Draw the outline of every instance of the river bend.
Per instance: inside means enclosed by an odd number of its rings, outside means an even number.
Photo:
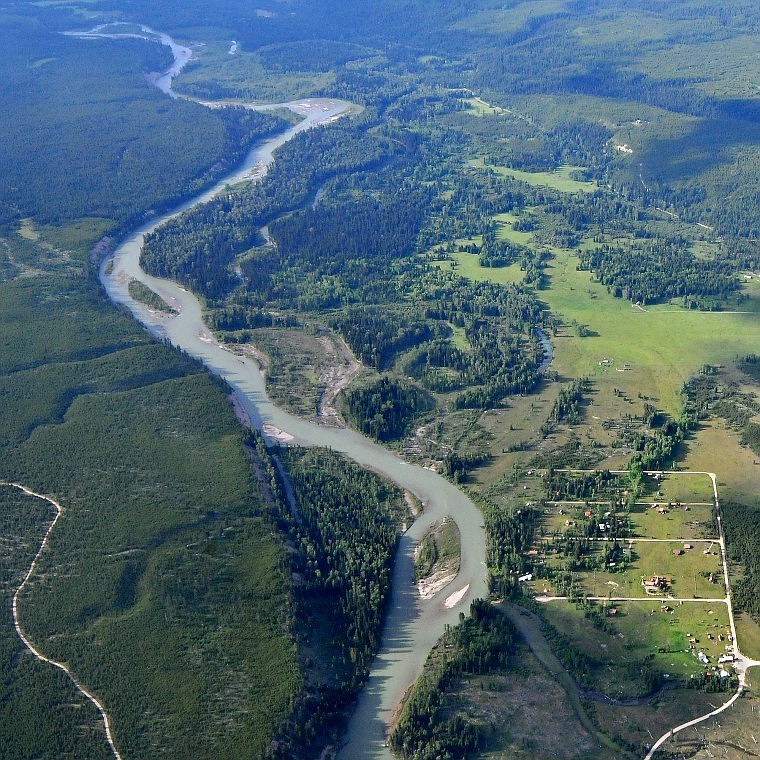
[[[140,268],[139,259],[145,235],[178,214],[207,201],[233,183],[262,177],[273,158],[273,151],[302,130],[328,122],[358,109],[345,101],[326,99],[304,99],[284,105],[304,117],[297,125],[253,148],[241,166],[218,184],[170,212],[154,218],[130,234],[101,266],[100,279],[112,301],[125,306],[157,338],[166,340],[203,362],[208,369],[228,383],[238,402],[258,429],[283,431],[283,437],[305,446],[327,446],[382,474],[416,495],[424,504],[424,512],[401,538],[393,578],[391,603],[382,638],[382,644],[349,725],[341,758],[392,758],[385,744],[388,723],[405,690],[418,677],[428,653],[447,625],[456,625],[460,611],[467,612],[472,599],[488,595],[485,556],[486,541],[482,513],[467,496],[450,482],[430,470],[410,464],[355,431],[317,425],[287,413],[270,402],[258,364],[254,360],[231,353],[218,343],[203,321],[202,307],[194,295],[172,281],[150,276]],[[433,598],[422,603],[414,586],[412,554],[414,546],[432,524],[449,515],[460,527],[462,554],[459,576]],[[130,298],[127,286],[132,279],[141,281],[180,312],[169,318]],[[177,60],[189,58],[189,51],[163,34],[150,37],[170,46],[175,55],[175,66],[157,79],[163,91],[171,95],[171,78],[178,73]],[[97,35],[108,36],[102,28]]]

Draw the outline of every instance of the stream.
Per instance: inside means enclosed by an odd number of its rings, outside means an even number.
[[[352,430],[327,427],[308,422],[276,407],[267,396],[264,381],[256,361],[232,353],[219,344],[204,322],[201,305],[194,295],[173,281],[150,276],[141,270],[139,260],[144,236],[178,214],[207,201],[233,183],[262,178],[273,159],[273,152],[298,132],[359,111],[358,107],[344,101],[328,99],[303,99],[295,102],[271,105],[267,108],[287,107],[304,117],[303,121],[252,149],[240,167],[213,187],[168,213],[155,217],[129,235],[101,265],[100,279],[112,301],[124,305],[157,339],[166,340],[203,362],[210,371],[226,381],[251,422],[270,439],[308,446],[326,446],[383,475],[416,495],[425,506],[422,514],[401,538],[393,576],[391,601],[379,652],[373,663],[368,682],[360,694],[339,758],[393,758],[386,744],[387,727],[402,696],[421,671],[427,655],[447,625],[456,625],[460,611],[468,614],[471,600],[487,596],[486,540],[482,513],[467,496],[446,479],[427,469],[407,463],[393,453]],[[414,583],[412,549],[432,525],[448,515],[457,523],[461,537],[461,568],[454,581],[428,601],[421,602]],[[176,63],[165,73],[150,80],[168,95],[176,98],[170,82],[191,56],[189,49],[177,44],[167,36],[142,27],[146,37],[171,47]],[[128,283],[133,279],[143,282],[180,313],[172,317],[155,311],[128,296]],[[113,37],[102,27],[79,36]]]

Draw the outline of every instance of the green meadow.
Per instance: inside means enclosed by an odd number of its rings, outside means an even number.
[[[523,272],[518,264],[514,264],[504,267],[484,267],[479,264],[479,255],[467,252],[456,252],[451,254],[449,260],[432,262],[442,269],[452,268],[452,260],[454,264],[454,268],[459,275],[472,281],[486,281],[501,284],[513,284],[521,282],[523,278]],[[465,242],[474,242],[474,238]]]
[[[677,415],[681,407],[680,392],[683,383],[706,363],[728,363],[737,357],[751,353],[760,345],[760,321],[755,313],[760,301],[753,292],[749,302],[743,305],[744,313],[690,311],[670,304],[647,306],[645,311],[632,306],[630,302],[615,298],[588,272],[577,270],[578,259],[573,252],[556,250],[548,269],[550,288],[541,295],[552,311],[564,317],[565,321],[575,320],[588,326],[593,335],[584,338],[562,337],[556,341],[557,370],[574,377],[586,376],[637,393],[659,398],[658,408]],[[614,359],[614,366],[599,366],[603,358]]]
[[[547,187],[562,192],[572,193],[577,192],[595,192],[598,188],[597,183],[590,181],[581,181],[573,177],[574,173],[583,171],[583,167],[563,165],[553,171],[533,172],[528,172],[507,167],[486,164],[480,159],[469,162],[472,166],[489,168],[501,176],[508,177],[538,187]]]
[[[473,97],[469,98],[464,98],[463,101],[468,107],[466,113],[470,114],[477,117],[503,115],[509,113],[509,110],[491,104],[478,97]]]
[[[658,604],[643,602],[615,603],[616,616],[605,618],[608,627],[606,631],[594,625],[579,607],[559,600],[542,606],[542,614],[556,628],[573,641],[580,651],[596,664],[592,672],[595,688],[612,697],[623,698],[641,694],[640,663],[647,660],[658,670],[670,678],[687,679],[704,669],[696,656],[698,651],[703,651],[714,665],[725,650],[728,617],[725,605],[712,605],[696,602],[670,606],[670,610],[664,613]],[[690,638],[698,639],[692,651]]]
[[[600,384],[621,389],[635,396],[639,393],[656,399],[658,407],[674,416],[680,412],[682,402],[680,392],[684,382],[706,364],[728,363],[740,356],[755,352],[760,344],[760,288],[755,281],[743,287],[750,299],[741,305],[741,311],[706,312],[684,309],[674,304],[648,305],[642,309],[625,300],[613,297],[591,273],[577,270],[579,260],[573,251],[554,248],[546,272],[550,286],[538,294],[551,310],[567,324],[578,323],[587,326],[589,335],[579,339],[571,329],[562,329],[554,338],[555,356],[553,368],[565,377],[589,377]],[[505,284],[519,282],[523,275],[517,264],[502,268],[481,267],[475,254],[455,253],[456,270],[462,277]],[[452,266],[450,262],[439,262],[440,267]]]

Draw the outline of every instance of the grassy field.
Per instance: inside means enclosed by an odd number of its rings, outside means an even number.
[[[700,672],[704,667],[697,658],[697,652],[702,651],[715,663],[719,655],[725,652],[728,617],[725,605],[708,605],[698,602],[672,606],[673,612],[661,612],[659,605],[635,602],[615,603],[617,614],[614,618],[606,618],[608,630],[602,630],[585,617],[583,611],[574,605],[560,601],[542,606],[542,615],[556,628],[569,638],[580,651],[597,663],[593,673],[597,681],[594,688],[612,697],[623,698],[641,693],[639,665],[645,661],[650,661],[656,669],[672,678],[685,679]]]
[[[686,504],[703,503],[712,504],[714,499],[714,493],[711,480],[708,475],[701,473],[709,471],[696,472],[670,473],[662,475],[661,479],[656,481],[650,476],[645,478],[645,482],[649,496],[644,496],[642,500],[652,502],[681,502]]]
[[[524,245],[528,245],[532,239],[533,233],[529,232],[515,230],[513,227],[514,223],[519,220],[520,217],[512,213],[501,213],[493,217],[497,224],[497,239],[505,240],[511,242]]]
[[[578,339],[571,335],[557,339],[555,366],[559,372],[571,377],[589,376],[600,384],[616,387],[634,398],[640,393],[655,399],[659,408],[676,415],[681,407],[680,391],[683,383],[705,363],[727,363],[739,355],[750,353],[760,344],[760,323],[753,312],[759,303],[754,294],[745,308],[749,313],[711,313],[688,311],[669,305],[648,306],[646,311],[635,308],[627,301],[613,298],[589,273],[576,270],[577,258],[571,251],[554,250],[555,256],[548,269],[550,288],[540,294],[554,312],[588,326],[593,335]],[[598,363],[606,357],[615,363],[604,367]],[[631,369],[620,371],[627,364]]]
[[[467,252],[454,252],[448,260],[432,262],[441,269],[448,269],[452,267],[452,262],[459,275],[472,281],[486,281],[501,284],[514,284],[522,281],[524,273],[517,264],[497,268],[487,267],[482,267],[479,262],[479,255]],[[465,245],[477,241],[473,238],[456,241]]]
[[[635,536],[644,538],[679,539],[696,539],[708,537],[712,537],[714,529],[712,526],[713,510],[711,506],[660,506],[659,509],[667,509],[666,513],[658,512],[656,507],[639,503],[631,512],[630,517],[632,532]]]
[[[477,117],[503,115],[510,112],[506,109],[492,105],[478,97],[464,98],[463,101],[468,107],[465,112]]]
[[[760,306],[760,283],[751,283],[744,288],[749,298],[741,307],[742,313],[690,311],[671,304],[648,306],[643,311],[625,300],[614,298],[589,272],[577,270],[578,258],[572,251],[555,248],[547,270],[549,288],[539,292],[541,300],[567,324],[586,325],[587,337],[578,337],[572,327],[563,328],[553,340],[555,355],[552,368],[565,378],[590,377],[597,392],[592,402],[592,414],[599,424],[591,426],[603,441],[606,436],[600,429],[602,420],[618,417],[621,406],[620,397],[613,397],[612,390],[617,389],[629,400],[630,414],[642,409],[641,397],[646,396],[660,409],[672,415],[680,413],[682,402],[680,393],[684,382],[706,363],[721,364],[755,351],[760,343],[760,321],[756,316]],[[453,256],[457,273],[472,280],[508,284],[522,280],[522,273],[517,264],[501,268],[481,267],[477,255],[456,252]],[[451,261],[435,262],[442,268],[451,267]]]
[[[632,547],[637,557],[625,571],[615,572],[577,573],[576,577],[590,596],[606,596],[609,592],[612,596],[648,598],[640,579],[657,575],[668,577],[672,581],[666,595],[685,598],[700,597],[721,598],[726,594],[722,581],[721,562],[717,546],[713,547],[717,553],[704,554],[703,544],[692,544],[693,549],[683,550],[684,541],[676,542],[635,542]],[[710,583],[703,573],[713,574],[717,583]],[[673,552],[680,549],[684,552],[678,557]],[[661,597],[653,597],[656,601]]]
[[[454,346],[459,349],[466,352],[471,351],[471,346],[466,336],[466,332],[464,328],[449,323],[452,333],[451,341]]]
[[[528,172],[506,167],[489,165],[486,166],[498,175],[515,179],[537,187],[546,187],[563,192],[571,193],[578,192],[595,192],[598,188],[597,183],[590,181],[580,181],[571,177],[574,172],[583,171],[583,167],[564,165],[551,172]],[[476,167],[483,168],[485,165],[482,160],[474,160],[469,163]]]
[[[702,424],[691,439],[687,440],[684,448],[683,467],[704,470],[711,469],[717,473],[720,498],[752,503],[757,502],[760,497],[757,489],[760,467],[756,464],[757,456],[749,449],[740,445],[739,434],[727,426],[725,422],[718,420],[712,420]]]

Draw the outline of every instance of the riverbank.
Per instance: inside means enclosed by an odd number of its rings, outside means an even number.
[[[457,623],[460,610],[466,612],[472,599],[486,596],[485,535],[480,510],[455,486],[433,472],[412,465],[354,431],[313,424],[283,412],[269,401],[257,361],[232,354],[214,341],[201,340],[207,329],[199,300],[175,283],[145,274],[138,264],[144,236],[177,214],[210,199],[228,185],[244,180],[251,168],[271,165],[275,149],[301,131],[357,111],[357,107],[343,101],[310,99],[272,107],[288,107],[305,117],[303,121],[252,150],[241,167],[213,188],[136,230],[117,248],[112,257],[101,265],[100,279],[113,302],[123,304],[157,338],[168,341],[203,362],[210,371],[228,382],[237,400],[239,415],[243,412],[255,427],[287,432],[293,442],[305,445],[327,446],[345,454],[361,465],[370,467],[412,493],[428,508],[401,539],[394,572],[392,597],[381,646],[349,727],[342,757],[390,758],[384,739],[393,710],[406,689],[420,673],[427,654],[447,626]],[[442,589],[426,603],[420,602],[413,583],[412,550],[430,526],[449,515],[459,526],[462,544],[462,564],[455,581]],[[124,276],[141,281],[169,303],[179,305],[179,315],[169,320],[158,320],[142,305],[132,299],[123,284]]]

